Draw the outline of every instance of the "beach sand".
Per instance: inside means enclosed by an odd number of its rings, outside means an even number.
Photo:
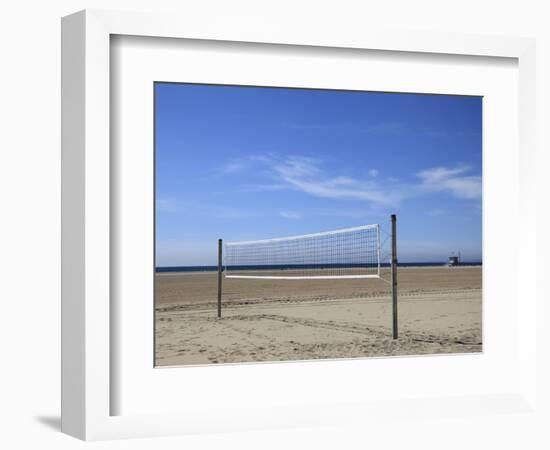
[[[469,353],[482,351],[482,334],[481,267],[400,267],[398,271],[399,291],[399,340],[393,340],[391,334],[391,290],[387,281],[375,279],[315,280],[277,280],[223,279],[223,319],[216,318],[217,274],[212,272],[188,273],[156,273],[155,282],[156,318],[156,362],[157,366],[266,361],[277,361],[450,353]],[[385,270],[381,275],[389,281],[389,271]]]

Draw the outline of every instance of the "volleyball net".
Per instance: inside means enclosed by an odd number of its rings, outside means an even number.
[[[224,246],[223,271],[226,278],[291,279],[333,279],[356,278],[380,278],[380,227],[377,223],[356,227],[302,235],[250,241],[226,242]]]

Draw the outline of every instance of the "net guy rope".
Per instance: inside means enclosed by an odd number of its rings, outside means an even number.
[[[223,245],[222,239],[218,239],[218,317],[221,318],[222,278],[293,280],[380,278],[381,267],[380,244],[380,224],[371,224],[356,227],[302,235],[250,241],[228,242]],[[391,274],[393,321],[393,337],[397,339],[397,257],[396,234],[396,215],[391,215],[392,243]]]

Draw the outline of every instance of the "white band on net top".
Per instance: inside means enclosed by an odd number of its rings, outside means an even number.
[[[289,280],[295,280],[318,279],[349,279],[372,278],[380,278],[380,273],[365,275],[338,275],[326,276],[322,275],[300,276],[280,276],[272,275],[274,276],[258,275],[225,275],[225,278],[244,279],[266,279]]]

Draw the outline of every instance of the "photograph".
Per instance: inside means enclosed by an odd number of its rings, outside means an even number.
[[[154,366],[161,367],[447,354],[481,353],[483,349],[482,316],[482,154],[483,96],[473,96],[258,86],[154,82],[155,249],[154,278]]]

